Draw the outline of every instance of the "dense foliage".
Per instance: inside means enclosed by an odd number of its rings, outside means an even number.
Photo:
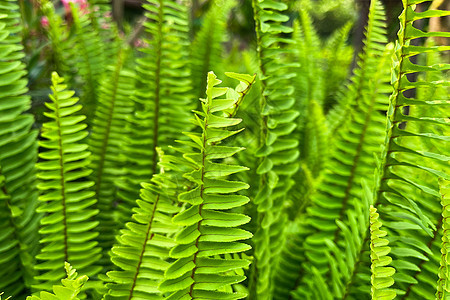
[[[105,0],[0,0],[0,265],[0,293],[12,299],[46,300],[93,299],[230,299],[450,299],[449,225],[450,156],[449,33],[445,28],[450,11],[439,8],[444,1],[404,0],[397,37],[390,43],[385,10],[380,0],[371,0],[361,52],[350,45],[356,15],[348,11],[350,1],[211,0],[198,10],[199,1],[145,0],[143,19],[129,22],[112,18],[111,4]],[[316,20],[338,11],[345,19],[326,37]],[[238,17],[251,24],[252,33],[238,38],[229,34]]]

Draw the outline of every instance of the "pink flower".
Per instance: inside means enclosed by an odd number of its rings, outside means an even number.
[[[88,5],[87,0],[61,0],[66,12],[66,14],[70,14],[71,10],[70,5],[71,2],[79,6],[80,11],[82,14],[86,14],[88,11]]]
[[[40,22],[42,27],[44,28],[48,28],[49,24],[49,21],[47,17],[46,16],[42,16]]]

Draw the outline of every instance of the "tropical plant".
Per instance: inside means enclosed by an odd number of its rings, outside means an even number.
[[[330,300],[335,299],[446,299],[450,296],[449,271],[449,194],[450,168],[449,31],[445,21],[450,11],[439,9],[443,1],[402,0],[398,36],[391,39],[392,12],[384,8],[381,0],[370,0],[363,40],[353,33],[355,14],[348,9],[353,1],[263,0],[217,0],[205,1],[145,0],[142,18],[134,22],[128,10],[121,10],[120,1],[92,0],[46,0],[32,1],[0,0],[0,295],[8,299],[50,300],[103,299],[107,300],[168,299]],[[352,45],[362,43],[361,51]]]

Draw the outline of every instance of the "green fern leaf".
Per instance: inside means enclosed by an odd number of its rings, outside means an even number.
[[[448,244],[450,240],[449,237],[449,227],[450,223],[448,211],[448,207],[450,203],[450,181],[446,180],[440,180],[440,186],[442,211],[442,219],[443,217],[442,226],[443,234],[442,238],[441,257],[440,266],[438,274],[439,277],[437,286],[436,299],[439,300],[443,300],[447,299],[450,294],[449,277],[449,266],[450,264],[448,260]]]
[[[139,196],[140,182],[148,182],[157,171],[158,148],[168,151],[167,146],[180,136],[180,132],[187,130],[192,126],[189,121],[189,110],[194,108],[191,102],[191,85],[187,47],[188,43],[188,13],[186,3],[170,0],[161,2],[150,0],[145,5],[147,21],[145,25],[147,33],[151,35],[152,39],[143,39],[149,45],[140,49],[141,55],[136,61],[136,69],[137,79],[136,90],[133,100],[136,104],[135,114],[129,121],[129,134],[124,152],[126,167],[126,176],[116,182],[118,189],[117,197],[119,202],[118,207],[121,220],[128,220],[131,216],[131,208],[135,206],[135,201]]]
[[[154,175],[150,183],[142,183],[140,199],[134,209],[133,222],[127,223],[118,239],[118,244],[112,248],[112,262],[120,269],[116,271],[111,271],[106,274],[113,281],[107,285],[109,290],[103,299],[164,299],[158,289],[158,285],[164,277],[164,272],[169,265],[169,250],[176,245],[172,235],[178,231],[178,226],[171,224],[171,217],[180,211],[176,204],[177,178],[169,173],[166,172]]]
[[[78,98],[73,98],[74,92],[66,90],[63,80],[54,72],[52,76],[52,95],[50,95],[51,103],[45,103],[50,112],[44,114],[52,120],[43,125],[42,136],[46,139],[40,142],[40,146],[48,151],[39,154],[44,161],[37,164],[39,171],[38,176],[42,181],[37,187],[42,191],[39,199],[41,203],[37,211],[46,214],[41,220],[42,247],[40,253],[37,257],[38,263],[35,267],[40,273],[35,279],[37,288],[49,291],[55,283],[62,279],[64,275],[64,263],[68,261],[88,276],[95,276],[102,268],[95,265],[101,257],[101,250],[95,240],[98,234],[95,230],[99,222],[92,220],[99,212],[92,208],[96,202],[94,198],[95,193],[88,189],[93,186],[93,182],[84,180],[92,171],[87,167],[90,154],[87,150],[87,145],[79,143],[87,136],[86,124],[81,123],[86,117],[73,114],[81,109],[81,105],[76,105]]]
[[[324,109],[327,114],[339,103],[338,99],[340,93],[348,78],[348,71],[353,58],[353,48],[348,44],[349,36],[355,23],[349,20],[345,25],[335,31],[327,40],[322,51],[322,56],[325,61],[325,66],[323,74],[323,81],[326,82],[325,87],[325,92]]]
[[[173,223],[183,227],[175,239],[177,245],[170,251],[170,255],[175,261],[166,270],[164,280],[159,287],[161,292],[171,294],[166,299],[243,299],[247,294],[233,291],[233,285],[245,280],[245,276],[229,274],[229,272],[246,266],[250,263],[244,259],[232,258],[226,254],[238,253],[249,250],[250,246],[240,241],[251,238],[252,234],[237,227],[250,222],[250,217],[232,211],[250,201],[247,197],[235,194],[240,190],[247,189],[248,185],[242,182],[226,180],[226,176],[244,171],[248,168],[215,161],[231,157],[241,148],[220,145],[223,140],[242,131],[226,129],[241,123],[240,119],[227,117],[229,110],[233,111],[255,78],[231,73],[230,76],[245,81],[235,90],[215,86],[221,83],[212,72],[208,73],[206,98],[202,100],[202,112],[196,112],[196,117],[193,121],[201,130],[201,134],[193,132],[185,133],[193,142],[194,150],[180,149],[185,159],[189,160],[190,170],[184,176],[195,185],[189,191],[179,194],[178,199],[187,205],[185,210],[174,216]],[[227,93],[225,100],[217,98]]]
[[[115,182],[119,176],[124,176],[123,170],[125,163],[125,158],[122,152],[127,143],[122,136],[129,134],[128,127],[128,121],[132,116],[134,104],[130,99],[134,91],[135,81],[135,74],[125,68],[124,64],[128,54],[127,50],[121,50],[114,65],[109,66],[105,69],[110,73],[101,79],[98,89],[98,99],[92,131],[88,142],[93,155],[91,165],[93,172],[90,178],[95,182],[95,190],[98,200],[97,206],[100,212],[98,218],[100,222],[98,231],[102,233],[99,237],[100,245],[104,252],[102,264],[106,266],[110,264],[109,253],[115,239],[115,234],[123,220],[128,220],[131,216],[131,211],[128,207],[122,215],[119,209],[123,207],[113,208],[118,206],[114,202],[116,194]]]
[[[73,58],[71,56],[71,49],[73,46],[73,39],[69,38],[69,31],[61,16],[56,13],[55,8],[52,1],[44,0],[41,3],[41,8],[43,15],[48,19],[48,25],[44,29],[47,37],[51,45],[51,53],[49,60],[53,67],[53,69],[66,79],[66,81],[70,82],[73,76],[71,68],[72,69]]]
[[[370,235],[371,239],[370,248],[371,262],[372,260],[371,269],[372,275],[371,279],[372,291],[371,290],[372,299],[377,300],[386,299],[388,300],[396,298],[396,293],[393,289],[387,289],[394,284],[394,280],[392,276],[395,272],[394,268],[388,266],[392,260],[388,255],[391,249],[388,246],[389,242],[387,239],[383,239],[387,234],[387,232],[380,229],[382,225],[375,207],[371,206],[370,209]]]
[[[102,42],[100,42],[99,33],[93,25],[89,13],[80,10],[80,9],[74,2],[70,2],[72,16],[75,35],[73,51],[73,56],[76,60],[75,64],[78,70],[77,74],[79,74],[83,80],[83,84],[82,88],[83,92],[81,100],[85,110],[85,114],[91,119],[92,113],[95,106],[98,94],[98,84],[106,66],[105,53]]]
[[[342,256],[347,251],[341,247],[340,239],[348,239],[343,229],[348,227],[347,223],[354,219],[354,212],[362,196],[361,184],[362,180],[373,182],[373,174],[376,164],[373,158],[377,153],[381,154],[379,149],[383,139],[384,117],[380,111],[387,109],[387,97],[384,93],[390,91],[388,84],[389,77],[387,73],[390,51],[382,51],[386,42],[383,6],[379,1],[372,1],[366,35],[364,51],[360,58],[359,64],[346,95],[350,108],[346,122],[333,135],[335,148],[331,152],[331,156],[321,179],[317,184],[316,190],[311,196],[311,202],[303,205],[307,213],[299,212],[299,216],[296,221],[299,235],[294,241],[304,243],[299,245],[286,244],[286,247],[303,248],[302,254],[289,255],[293,250],[285,249],[287,255],[282,257],[276,281],[280,295],[280,299],[298,286],[300,290],[296,292],[296,299],[306,299],[306,295],[302,296],[302,292],[309,293],[308,288],[314,284],[305,282],[313,279],[311,265],[315,267],[326,279],[331,276],[328,251],[338,256]],[[339,284],[328,280],[326,282],[335,286],[337,295],[345,293],[345,286],[352,275],[344,280],[338,279]],[[362,229],[361,236],[355,236],[355,252],[360,252],[366,231]],[[352,253],[355,259],[362,256]],[[331,244],[334,248],[330,249]]]
[[[439,269],[440,232],[439,228],[442,221],[439,200],[440,196],[436,179],[442,177],[448,180],[449,168],[448,161],[450,160],[448,138],[449,133],[448,112],[449,99],[446,93],[444,98],[422,99],[411,96],[411,90],[418,88],[433,89],[448,86],[441,78],[437,82],[427,76],[425,81],[412,82],[406,77],[413,73],[433,73],[450,69],[450,64],[440,63],[433,65],[425,65],[419,60],[418,64],[411,62],[411,57],[416,56],[422,57],[428,53],[437,53],[448,50],[449,46],[435,46],[428,44],[421,46],[413,45],[412,40],[417,38],[450,37],[449,32],[428,32],[417,29],[415,20],[426,20],[430,18],[450,15],[449,11],[432,10],[416,11],[416,5],[426,1],[403,0],[404,9],[400,17],[400,26],[392,75],[393,90],[388,111],[387,132],[385,140],[382,159],[379,170],[375,204],[384,218],[384,224],[391,238],[393,265],[399,273],[395,275],[395,288],[404,292],[403,297],[430,299],[435,297],[436,287],[436,272],[430,271]],[[404,112],[405,106],[410,106],[409,115]]]
[[[0,147],[0,158],[1,174],[4,178],[2,190],[3,198],[0,217],[2,246],[0,252],[0,291],[4,291],[6,296],[23,297],[29,293],[26,289],[30,287],[34,276],[33,266],[39,243],[38,226],[40,215],[35,212],[38,194],[36,187],[35,164],[37,157],[37,131],[32,129],[34,121],[32,114],[25,113],[30,107],[30,99],[27,95],[27,83],[25,65],[20,61],[25,55],[22,50],[19,8],[16,1],[2,1],[0,8]]]
[[[286,45],[292,41],[282,36],[292,32],[293,29],[282,24],[290,19],[284,13],[288,6],[283,3],[268,0],[256,1],[252,1],[256,29],[259,72],[261,80],[260,103],[259,109],[260,117],[259,134],[260,138],[258,148],[255,152],[255,156],[259,158],[256,170],[259,182],[255,183],[256,188],[253,193],[254,201],[257,211],[255,218],[257,230],[253,239],[255,260],[250,277],[249,298],[269,299],[272,288],[272,266],[276,261],[285,237],[284,233],[287,214],[283,206],[287,196],[293,185],[292,176],[298,171],[299,144],[294,135],[296,120],[299,114],[294,108],[295,100],[293,96],[294,90],[291,82],[296,75],[289,70],[298,64],[280,63],[285,58],[287,52]]]
[[[52,289],[53,289],[53,294],[45,291],[40,292],[39,296],[35,295],[27,297],[27,300],[81,300],[77,297],[83,287],[88,280],[88,277],[85,275],[79,276],[69,263],[65,262],[64,265],[67,276],[67,278],[61,280],[62,285],[54,285]]]

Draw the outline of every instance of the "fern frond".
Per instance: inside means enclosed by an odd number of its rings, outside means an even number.
[[[385,36],[384,9],[379,1],[372,1],[366,35],[365,48],[359,63],[360,67],[356,72],[347,95],[351,108],[345,122],[337,132],[331,135],[334,139],[334,148],[324,171],[322,179],[317,185],[315,193],[311,195],[311,203],[305,205],[306,213],[300,215],[296,221],[305,233],[299,232],[300,237],[295,240],[303,240],[305,263],[301,266],[297,264],[296,280],[292,281],[292,274],[288,274],[290,282],[290,287],[295,289],[297,284],[303,292],[312,283],[305,283],[313,278],[311,272],[313,266],[327,278],[330,274],[329,263],[327,254],[330,250],[329,245],[336,245],[332,252],[338,252],[334,255],[343,255],[346,243],[340,243],[346,236],[342,229],[347,227],[362,196],[361,181],[373,182],[373,170],[377,167],[373,157],[381,154],[379,149],[383,139],[384,118],[382,114],[387,108],[387,97],[384,93],[390,91],[389,86],[388,64],[391,52],[383,49],[387,40]],[[360,251],[363,244],[364,237],[357,237],[356,245]],[[305,298],[298,291],[298,299]],[[345,279],[340,283],[346,285]]]
[[[112,248],[112,262],[120,269],[116,271],[111,271],[106,274],[114,282],[107,285],[109,290],[103,299],[132,299],[139,298],[144,299],[163,298],[158,289],[158,285],[164,277],[164,273],[169,265],[169,250],[176,245],[173,236],[179,227],[171,223],[171,219],[180,209],[176,204],[177,178],[168,172],[154,175],[150,183],[142,183],[140,199],[134,209],[133,222],[127,223],[125,229],[121,230],[121,234],[118,239],[118,244]]]
[[[442,221],[439,200],[440,196],[436,182],[439,177],[447,179],[450,172],[448,163],[450,159],[448,137],[449,133],[448,110],[449,101],[446,94],[445,99],[433,98],[432,100],[415,98],[408,91],[421,87],[432,88],[448,86],[447,82],[430,80],[411,82],[407,76],[413,73],[421,73],[436,72],[450,69],[450,63],[440,63],[433,65],[416,64],[411,61],[412,56],[420,56],[432,52],[438,53],[450,49],[448,46],[414,45],[411,41],[418,38],[441,37],[450,37],[449,32],[427,32],[417,29],[415,21],[450,15],[450,11],[430,10],[415,12],[416,5],[427,1],[413,0],[403,0],[404,9],[400,17],[400,27],[393,68],[392,79],[394,91],[390,98],[390,105],[388,111],[387,129],[382,158],[379,171],[375,205],[383,216],[385,227],[389,229],[394,264],[399,274],[395,276],[395,288],[404,291],[403,297],[434,298],[436,289],[435,271],[439,266],[439,240],[440,234],[438,229]],[[406,106],[410,107],[409,116],[403,111]],[[429,112],[425,115],[422,107]]]
[[[97,196],[99,213],[98,218],[100,222],[98,231],[102,233],[99,237],[100,245],[104,252],[102,265],[110,265],[108,253],[113,245],[115,235],[122,221],[131,219],[131,208],[127,208],[123,214],[113,208],[118,205],[114,202],[116,194],[115,182],[119,176],[123,176],[124,161],[123,150],[127,143],[123,136],[129,134],[128,127],[128,121],[132,116],[134,105],[130,98],[134,94],[135,74],[131,71],[126,69],[124,65],[127,55],[127,50],[121,50],[114,65],[108,66],[105,71],[111,72],[101,78],[98,90],[98,99],[92,131],[88,141],[92,155],[91,167],[93,171],[90,178],[95,182],[95,192]]]
[[[450,275],[449,271],[448,250],[450,238],[450,231],[449,233],[450,225],[449,213],[450,197],[450,180],[441,180],[440,183],[441,203],[442,207],[442,231],[443,229],[441,252],[440,269],[439,267],[436,297],[437,300],[443,300],[447,299],[450,294],[449,279]]]
[[[349,69],[353,56],[353,48],[348,44],[349,36],[353,27],[354,23],[350,21],[343,26],[335,31],[325,44],[322,51],[322,56],[325,62],[325,66],[323,74],[323,81],[327,84],[324,84],[325,88],[324,111],[328,114],[333,107],[338,103],[339,94],[348,77]]]
[[[371,270],[372,274],[371,279],[371,293],[372,299],[377,300],[386,299],[390,300],[396,298],[396,293],[393,289],[387,289],[394,284],[394,280],[391,276],[395,273],[395,269],[391,267],[386,267],[393,261],[388,255],[390,251],[390,247],[388,247],[389,242],[387,239],[383,239],[387,234],[387,232],[381,229],[382,224],[376,209],[372,205],[370,208],[370,234],[371,240],[370,244],[371,256]]]
[[[25,289],[30,288],[34,273],[33,266],[39,243],[38,226],[40,215],[35,212],[38,194],[36,187],[35,166],[37,158],[37,131],[32,129],[34,121],[32,114],[25,113],[30,107],[30,97],[25,94],[28,92],[25,65],[20,61],[24,56],[20,33],[22,27],[20,23],[19,8],[16,1],[2,1],[0,8],[0,131],[0,156],[1,176],[4,176],[2,210],[0,222],[1,226],[0,234],[2,242],[0,257],[0,291],[4,291],[6,296],[23,297],[29,292]]]
[[[296,70],[297,75],[296,80],[296,86],[297,92],[301,92],[298,96],[296,103],[297,107],[308,105],[309,101],[315,100],[322,108],[325,94],[324,93],[325,86],[323,80],[324,72],[322,69],[322,59],[320,56],[321,43],[317,33],[315,30],[311,17],[307,9],[301,8],[299,11],[299,20],[294,23],[294,29],[293,36],[294,44],[291,46],[295,47],[294,55],[299,64]]]
[[[343,234],[343,244],[337,244],[330,240],[325,241],[329,250],[326,254],[329,262],[330,267],[331,279],[329,284],[333,295],[338,298],[343,299],[354,299],[367,297],[370,291],[367,285],[367,281],[361,275],[358,268],[362,265],[370,271],[369,267],[365,265],[365,261],[369,256],[369,251],[364,248],[369,245],[370,235],[368,229],[370,224],[369,219],[370,204],[373,200],[372,188],[363,179],[362,184],[363,194],[362,201],[355,201],[354,209],[346,211],[347,219],[335,221],[337,225]]]
[[[226,163],[226,161],[216,162],[230,157],[244,148],[220,145],[223,140],[242,131],[227,129],[240,123],[240,119],[230,117],[242,98],[239,93],[244,94],[254,80],[254,76],[235,74],[228,74],[242,81],[236,90],[216,87],[220,82],[213,72],[208,73],[206,98],[202,100],[202,112],[196,112],[194,123],[201,129],[201,133],[191,132],[185,133],[190,139],[194,150],[180,149],[190,169],[184,176],[195,185],[188,191],[178,195],[179,201],[187,204],[187,209],[173,217],[173,223],[183,227],[174,240],[178,243],[170,252],[171,258],[176,259],[165,272],[165,278],[159,287],[161,292],[171,294],[167,299],[243,299],[246,293],[234,292],[233,285],[243,281],[246,276],[230,274],[228,272],[248,266],[249,262],[244,259],[234,258],[227,255],[248,250],[252,247],[240,241],[251,238],[252,234],[237,227],[249,222],[250,218],[234,211],[250,200],[246,197],[235,193],[250,186],[242,182],[226,180],[227,176],[247,170],[246,167]],[[226,99],[217,98],[226,93]]]
[[[305,126],[305,131],[301,140],[305,142],[302,153],[304,163],[307,167],[313,177],[316,178],[321,174],[322,170],[326,167],[329,154],[328,148],[329,146],[329,134],[323,110],[317,101],[312,99],[308,101],[307,116],[307,120]]]
[[[287,215],[283,204],[293,184],[291,178],[297,171],[299,167],[297,161],[299,155],[298,142],[294,137],[298,112],[294,110],[295,100],[293,96],[294,90],[291,82],[296,75],[289,70],[297,64],[281,63],[287,52],[286,45],[292,41],[282,36],[292,32],[293,29],[282,24],[290,19],[284,13],[288,6],[283,3],[269,0],[258,1],[254,0],[252,4],[255,22],[259,69],[259,75],[261,79],[260,104],[259,108],[261,120],[259,138],[259,147],[255,154],[259,159],[256,173],[260,176],[254,194],[254,203],[257,207],[258,215],[255,219],[259,231],[255,232],[254,245],[255,263],[252,270],[250,281],[250,298],[267,299],[270,295],[272,289],[271,282],[272,273],[271,266],[276,259],[284,240],[284,232]]]
[[[327,158],[327,148],[328,141],[326,124],[323,119],[324,117],[323,106],[325,95],[325,87],[323,79],[324,73],[322,68],[323,60],[320,56],[320,51],[321,47],[319,38],[313,26],[311,18],[308,11],[303,8],[299,10],[299,22],[294,22],[294,30],[293,35],[294,59],[298,62],[299,66],[293,69],[296,73],[295,84],[295,88],[296,102],[295,106],[300,115],[298,119],[297,134],[302,142],[300,146],[300,154],[301,160],[305,162],[315,178],[319,175]]]
[[[62,285],[54,285],[52,289],[53,289],[53,294],[45,291],[40,292],[39,296],[35,295],[27,297],[27,300],[81,300],[77,297],[83,287],[88,280],[88,276],[84,275],[78,277],[78,275],[76,271],[69,263],[65,262],[64,266],[67,276],[67,278],[61,280]]]
[[[77,74],[81,75],[82,81],[82,86],[83,92],[81,100],[86,112],[86,116],[92,116],[93,109],[95,106],[98,93],[98,83],[104,71],[106,62],[104,57],[105,51],[99,37],[98,32],[92,23],[88,13],[80,11],[79,7],[72,2],[70,3],[73,21],[73,25],[75,34],[73,51],[73,55],[76,59]]]
[[[44,161],[37,164],[39,171],[38,176],[42,181],[38,186],[41,192],[39,199],[41,203],[37,211],[45,214],[41,221],[42,247],[40,253],[37,257],[38,262],[35,267],[41,273],[34,278],[37,282],[36,287],[45,290],[51,290],[52,286],[64,277],[64,263],[68,261],[88,276],[95,276],[102,268],[95,265],[101,257],[101,250],[95,240],[98,234],[95,230],[99,222],[92,220],[99,212],[92,208],[96,202],[94,197],[95,193],[88,190],[95,183],[84,180],[92,171],[87,167],[90,154],[87,150],[87,145],[79,143],[87,136],[86,124],[81,123],[86,117],[73,114],[81,109],[81,105],[76,105],[78,98],[73,98],[74,92],[67,90],[61,78],[54,72],[52,76],[52,93],[50,97],[52,103],[45,103],[50,112],[44,114],[52,120],[43,124],[42,135],[46,140],[40,142],[40,146],[47,150],[39,155]]]
[[[70,81],[73,75],[71,71],[73,59],[71,56],[71,49],[73,40],[69,38],[69,30],[60,15],[56,14],[55,8],[51,0],[41,0],[41,8],[43,15],[48,19],[48,25],[44,29],[46,35],[51,45],[50,49],[51,53],[50,60],[55,71],[66,79],[66,81]]]
[[[129,128],[130,132],[124,152],[126,163],[126,176],[116,183],[119,189],[117,196],[119,213],[122,219],[131,217],[131,208],[135,206],[135,201],[139,196],[140,182],[148,182],[157,171],[157,150],[160,146],[166,152],[169,144],[179,137],[180,133],[188,129],[192,126],[189,121],[189,111],[194,108],[191,98],[191,84],[188,60],[188,15],[186,3],[172,0],[157,1],[151,0],[144,5],[148,21],[144,24],[147,32],[152,35],[152,40],[145,40],[150,47],[140,49],[142,56],[136,60],[136,68],[137,78],[136,91],[133,99],[136,103],[135,115],[129,120]]]

